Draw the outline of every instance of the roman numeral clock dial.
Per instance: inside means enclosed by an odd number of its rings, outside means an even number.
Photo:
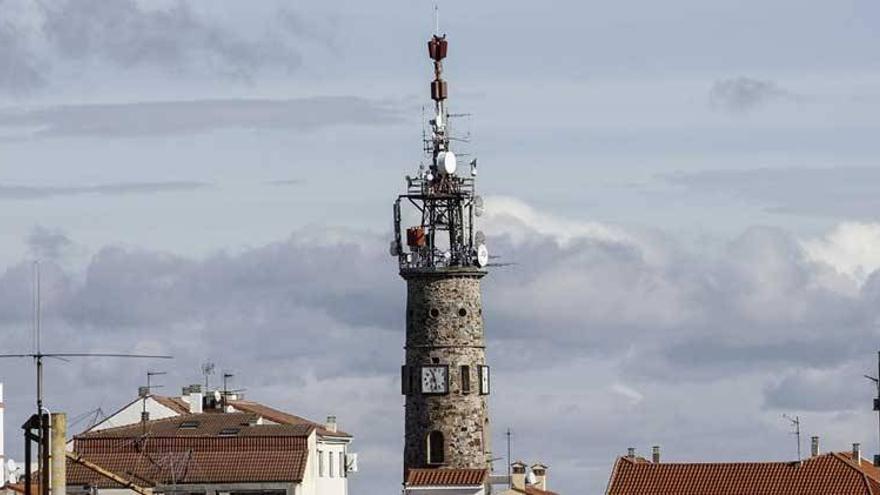
[[[448,366],[423,366],[421,369],[421,390],[423,394],[446,394],[448,390]]]

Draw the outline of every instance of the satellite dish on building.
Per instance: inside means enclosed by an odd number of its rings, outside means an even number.
[[[477,248],[477,265],[482,268],[488,264],[489,260],[489,254],[488,250],[485,245],[485,244],[480,243]]]
[[[535,476],[534,472],[530,470],[527,474],[526,477],[526,484],[531,485],[535,485],[537,482],[536,476]]]
[[[451,175],[455,173],[457,166],[457,161],[456,157],[453,152],[449,151],[443,151],[445,152],[440,152],[437,156],[438,171],[443,174]]]

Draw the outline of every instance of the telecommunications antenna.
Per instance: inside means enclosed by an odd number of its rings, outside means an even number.
[[[41,443],[38,458],[38,471],[42,479],[40,483],[40,494],[49,495],[48,442],[48,438],[41,437],[49,430],[47,421],[49,412],[44,406],[43,395],[44,382],[43,375],[43,358],[50,358],[67,362],[69,358],[128,358],[151,359],[171,359],[173,356],[160,355],[114,353],[43,353],[41,345],[41,302],[40,269],[39,261],[34,261],[33,266],[33,277],[34,281],[33,292],[33,343],[34,347],[32,353],[12,354],[0,354],[0,359],[11,358],[32,358],[36,368],[36,414],[26,423],[25,429],[30,436],[29,429],[39,429]],[[31,473],[30,469],[25,469],[25,493],[32,493]],[[33,437],[27,436],[29,443]]]
[[[215,368],[215,364],[210,361],[205,361],[201,366],[201,370],[205,380],[205,392],[207,392],[209,385],[209,376],[214,374]]]
[[[782,414],[782,417],[790,422],[793,428],[792,434],[796,436],[797,446],[797,454],[798,462],[800,462],[802,458],[801,449],[801,431],[800,426],[801,422],[798,416],[792,417],[786,414]]]

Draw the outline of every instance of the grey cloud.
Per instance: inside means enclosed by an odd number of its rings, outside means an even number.
[[[284,100],[235,99],[101,104],[53,107],[39,110],[12,110],[0,111],[0,128],[36,128],[35,136],[90,136],[113,137],[163,136],[231,128],[254,129],[282,129],[311,130],[342,124],[363,125],[389,124],[398,120],[398,113],[394,108],[365,99],[354,97],[316,97]]]
[[[27,242],[30,252],[38,259],[59,260],[65,253],[73,244],[72,242],[63,231],[50,229],[40,226],[35,226],[27,238]]]
[[[14,94],[28,93],[34,89],[43,86],[46,82],[37,62],[37,58],[26,45],[26,39],[15,24],[8,22],[0,22],[0,90],[6,90]],[[0,2],[0,9],[5,10],[3,2]]]
[[[710,102],[713,106],[733,112],[743,112],[758,108],[776,100],[794,97],[791,93],[770,81],[759,80],[747,77],[737,77],[716,81],[710,91]]]
[[[519,262],[517,266],[494,269],[484,282],[485,319],[494,379],[493,420],[495,425],[515,425],[519,448],[554,466],[554,487],[565,493],[582,485],[585,472],[605,478],[614,455],[635,442],[666,441],[697,460],[720,438],[736,434],[730,452],[743,455],[771,451],[773,430],[760,420],[767,408],[821,410],[830,398],[812,397],[798,402],[784,396],[782,387],[798,384],[777,379],[801,369],[820,377],[797,386],[808,396],[822,385],[850,386],[835,369],[859,370],[861,357],[876,339],[872,324],[878,317],[879,277],[856,295],[843,296],[822,287],[817,279],[821,266],[806,260],[792,236],[778,229],[755,228],[730,241],[720,253],[694,253],[671,237],[631,233],[622,240],[595,240],[586,235],[563,243],[535,232],[516,242],[499,231],[492,240],[493,251]],[[133,349],[174,354],[168,385],[198,379],[198,363],[211,355],[258,398],[318,419],[335,411],[357,436],[358,448],[372,465],[367,475],[352,482],[373,494],[390,490],[397,484],[401,413],[396,377],[402,356],[405,288],[385,250],[383,236],[357,232],[300,230],[286,240],[244,250],[196,258],[132,247],[105,247],[97,252],[82,272],[46,263],[46,337],[55,346],[86,350]],[[48,395],[56,408],[80,412],[101,403],[118,404],[131,397],[142,378],[139,369],[112,361],[65,365],[67,373],[50,372]],[[0,319],[10,351],[29,348],[26,310],[30,284],[28,264],[18,264],[0,275]],[[29,393],[29,371],[0,364],[7,387],[7,411],[14,423],[30,411],[30,403],[17,399]],[[615,393],[611,385],[623,381],[640,399]],[[546,443],[546,435],[571,434],[572,442]],[[623,438],[607,431],[627,431]]]
[[[32,186],[0,184],[0,199],[17,200],[24,200],[43,199],[61,196],[84,195],[110,195],[149,194],[167,192],[190,191],[210,187],[208,183],[185,181],[169,181],[167,182],[136,182],[104,184],[85,186]]]
[[[829,411],[834,412],[858,409],[866,403],[865,399],[870,388],[870,383],[861,376],[865,372],[854,365],[841,368],[833,368],[825,370],[805,369],[791,371],[775,382],[770,384],[764,390],[765,406],[772,409],[823,412]],[[848,385],[863,385],[862,387]]]
[[[790,167],[735,170],[717,170],[694,172],[685,172],[663,175],[661,179],[672,185],[686,188],[689,192],[706,196],[723,195],[749,200],[764,206],[768,212],[787,214],[844,218],[875,219],[880,208],[880,167],[839,166],[835,167],[813,168]]]

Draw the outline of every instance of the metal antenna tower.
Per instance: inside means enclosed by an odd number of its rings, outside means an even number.
[[[443,63],[448,51],[448,40],[436,32],[428,43],[429,56],[433,63],[434,78],[430,85],[430,92],[434,105],[434,115],[429,121],[430,133],[425,138],[424,144],[429,163],[428,167],[420,166],[416,177],[406,176],[407,192],[398,196],[393,207],[393,237],[390,247],[390,254],[398,258],[400,270],[431,271],[448,268],[483,269],[489,264],[489,256],[483,233],[475,230],[475,219],[483,214],[483,200],[475,191],[476,159],[470,161],[468,173],[461,173],[457,155],[451,149],[450,142],[463,140],[452,136],[449,124],[450,114],[447,106],[448,86],[443,77]],[[416,209],[422,218],[419,224],[405,229],[406,243],[403,242],[401,203],[405,201]]]
[[[783,418],[789,421],[794,428],[792,434],[796,436],[797,446],[797,457],[799,463],[802,459],[801,446],[801,436],[800,421],[799,416],[792,417],[786,414],[782,414]]]
[[[878,412],[878,435],[880,435],[880,352],[878,352],[878,373],[877,378],[866,374],[864,377],[872,381],[876,386],[876,391],[877,395],[873,400],[873,410]],[[880,454],[874,455],[874,465],[880,467]]]
[[[41,345],[41,305],[40,266],[39,261],[35,261],[33,265],[34,284],[33,291],[33,303],[34,313],[33,324],[34,336],[32,353],[14,354],[0,354],[0,359],[13,358],[30,358],[34,360],[36,371],[36,412],[23,426],[25,433],[25,493],[29,494],[33,493],[30,467],[31,461],[31,443],[35,441],[38,445],[38,468],[41,477],[40,490],[41,495],[49,495],[49,432],[50,412],[44,407],[43,392],[44,387],[43,366],[43,359],[48,358],[68,361],[67,358],[132,358],[155,359],[171,359],[171,356],[160,355],[110,353],[43,353]]]

